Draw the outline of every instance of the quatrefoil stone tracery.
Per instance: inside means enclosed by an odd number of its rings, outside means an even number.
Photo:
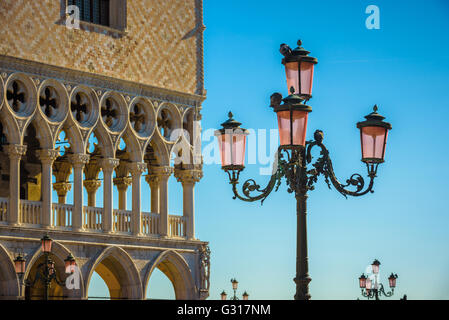
[[[101,116],[104,122],[109,128],[113,128],[118,121],[119,112],[119,108],[117,104],[114,99],[108,98],[105,101],[105,102],[101,108]]]
[[[77,122],[82,123],[86,120],[89,113],[89,106],[87,97],[82,93],[76,93],[71,103],[71,111]]]
[[[130,121],[134,129],[137,133],[141,133],[144,129],[145,127],[145,122],[147,121],[145,112],[144,111],[143,106],[139,104],[135,104],[131,109],[130,114]]]
[[[157,120],[157,123],[162,135],[167,139],[170,139],[170,135],[172,130],[173,122],[172,123],[172,118],[168,110],[163,109],[162,111],[161,109],[159,116]]]
[[[54,88],[48,87],[47,86],[44,90],[43,89],[39,98],[39,103],[41,108],[43,112],[48,118],[52,118],[54,117],[56,112],[59,107],[57,94]]]
[[[26,100],[26,91],[22,83],[18,81],[14,80],[8,87],[7,92],[7,99],[9,104],[15,112],[19,112],[23,110],[24,109],[23,105],[25,104]]]

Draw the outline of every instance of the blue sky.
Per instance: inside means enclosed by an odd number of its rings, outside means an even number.
[[[399,274],[395,299],[407,294],[410,299],[449,299],[449,258],[448,161],[449,73],[449,3],[443,0],[421,1],[323,1],[214,0],[204,1],[205,37],[205,83],[207,98],[203,106],[203,130],[220,127],[230,109],[245,128],[262,129],[277,129],[276,116],[268,106],[272,92],[286,93],[285,75],[278,48],[282,42],[295,48],[298,38],[318,61],[315,71],[313,97],[308,103],[314,108],[309,117],[308,140],[316,129],[323,130],[337,176],[343,182],[353,173],[367,174],[360,160],[360,141],[356,123],[372,110],[374,103],[393,126],[388,142],[385,163],[379,167],[374,193],[363,197],[346,199],[334,190],[329,190],[323,180],[319,180],[315,190],[309,194],[308,212],[309,271],[311,276],[310,291],[313,299],[356,299],[360,294],[357,278],[376,257],[381,261],[381,280],[386,284],[388,275],[392,272]],[[210,299],[218,299],[222,289],[231,294],[231,277],[239,279],[239,295],[246,289],[252,299],[292,299],[295,291],[296,227],[295,198],[286,192],[285,183],[261,205],[233,200],[227,176],[218,165],[204,165],[204,179],[196,187],[196,234],[199,239],[210,242],[212,257]],[[380,10],[380,30],[368,30],[365,26],[367,5],[377,5]],[[173,291],[162,275],[154,275],[154,297],[166,298],[173,297]],[[260,164],[247,165],[240,181],[253,178],[263,186],[270,177],[259,175]],[[182,198],[172,200],[170,212],[182,213]],[[182,189],[172,181],[170,185],[171,195]]]

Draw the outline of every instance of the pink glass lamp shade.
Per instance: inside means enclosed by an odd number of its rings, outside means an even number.
[[[233,290],[237,290],[238,286],[238,281],[235,279],[231,279],[232,286]]]
[[[15,270],[18,275],[22,275],[25,273],[25,269],[26,261],[20,254],[14,259]]]
[[[286,44],[282,44],[280,50],[284,57],[282,61],[285,67],[288,93],[293,87],[293,93],[299,96],[305,100],[309,100],[312,96],[313,75],[314,69],[314,65],[317,64],[317,59],[312,57],[308,56],[310,52],[301,47],[302,42],[299,39],[297,49],[291,50]]]
[[[221,300],[226,300],[227,296],[226,292],[224,291],[222,291],[221,296]]]
[[[372,265],[372,271],[374,274],[378,274],[379,273],[379,269],[380,263],[377,259],[375,259],[372,264],[371,267]]]
[[[240,128],[241,123],[234,120],[231,111],[228,115],[229,119],[221,125],[223,128],[215,131],[215,135],[217,136],[219,145],[222,167],[224,169],[236,169],[243,170],[244,166],[245,155],[246,147],[246,137],[249,133],[246,129]]]
[[[282,145],[305,145],[307,126],[308,116],[308,112],[305,111],[295,110],[290,111],[288,110],[277,112],[280,143]]]
[[[366,290],[371,290],[372,288],[372,280],[369,278],[366,279],[366,284],[365,286]]]
[[[76,261],[72,255],[70,253],[64,261],[65,263],[65,272],[68,273],[72,273],[74,272],[74,268],[76,265]]]
[[[297,146],[305,146],[308,118],[308,114],[312,111],[311,107],[303,104],[303,98],[293,93],[293,87],[290,95],[283,99],[281,94],[276,93],[271,96],[271,106],[277,115],[280,141],[280,145],[284,147]]]
[[[388,280],[389,280],[389,284],[390,288],[395,288],[396,286],[396,280],[398,277],[397,275],[392,273],[389,277]]]
[[[52,243],[52,239],[47,235],[43,235],[45,236],[41,239],[42,251],[44,253],[50,253],[51,251]]]
[[[377,113],[378,107],[374,105],[374,112],[366,116],[365,115],[366,121],[360,122],[356,125],[360,129],[361,139],[362,161],[366,163],[380,163],[384,162],[386,145],[388,133],[392,128],[391,124],[383,121],[385,118]]]
[[[362,289],[366,287],[366,281],[367,279],[365,275],[363,273],[359,279],[359,285],[361,289],[362,287]]]

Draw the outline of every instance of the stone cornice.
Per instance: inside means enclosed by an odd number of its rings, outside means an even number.
[[[142,96],[169,102],[183,104],[191,106],[200,106],[202,102],[206,99],[206,96],[187,93],[153,86],[126,80],[119,79],[102,75],[66,68],[51,65],[4,55],[0,55],[0,68],[6,70],[13,72],[21,72],[44,78],[55,78],[73,86],[81,83],[89,86],[106,90],[112,90],[135,96]]]

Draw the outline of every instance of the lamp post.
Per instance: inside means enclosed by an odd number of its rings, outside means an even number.
[[[16,272],[19,278],[21,284],[29,287],[33,287],[37,281],[43,282],[44,286],[44,299],[48,301],[49,295],[49,290],[51,286],[52,281],[55,281],[58,285],[62,286],[66,283],[58,279],[57,271],[55,268],[55,263],[50,257],[52,245],[53,241],[46,233],[41,240],[41,245],[42,251],[44,255],[44,262],[38,265],[36,275],[34,281],[30,281],[26,280],[25,283],[22,278],[25,273],[26,265],[26,261],[20,253],[14,260],[15,268]],[[65,264],[65,272],[69,274],[73,273],[76,265],[76,261],[70,253],[69,256],[64,260]]]
[[[238,282],[235,278],[231,279],[232,287],[232,288],[234,292],[234,296],[229,300],[239,300],[239,299],[236,294],[236,292],[238,288]],[[221,300],[226,300],[227,296],[227,293],[223,290],[221,294]],[[245,291],[242,295],[243,300],[248,300],[249,294]]]
[[[360,130],[362,151],[362,161],[366,164],[369,180],[369,184],[365,187],[365,181],[360,174],[354,174],[344,183],[339,182],[335,175],[329,153],[323,142],[323,131],[317,130],[314,134],[314,140],[306,141],[308,114],[312,111],[311,107],[305,104],[312,96],[312,88],[313,72],[317,59],[308,56],[309,52],[300,46],[302,41],[298,41],[298,48],[291,50],[289,46],[282,44],[280,51],[284,56],[282,61],[286,71],[287,84],[290,94],[284,99],[280,93],[274,93],[271,97],[271,106],[277,115],[279,131],[280,143],[276,157],[274,172],[267,186],[263,189],[252,179],[247,180],[242,187],[242,196],[237,189],[240,174],[244,169],[244,164],[247,130],[240,127],[241,123],[233,119],[233,113],[229,113],[229,119],[222,124],[222,128],[214,133],[218,139],[223,170],[228,174],[234,197],[247,202],[264,201],[273,190],[277,191],[281,183],[282,177],[286,179],[289,193],[294,193],[297,204],[297,252],[296,275],[294,280],[296,284],[295,300],[310,300],[309,287],[310,277],[308,271],[307,240],[306,220],[308,191],[313,190],[319,176],[323,176],[329,188],[333,187],[344,196],[361,196],[373,191],[374,180],[376,176],[378,165],[384,162],[385,149],[388,131],[392,128],[377,111],[376,105],[374,111],[365,117],[366,121],[356,123]],[[315,147],[319,148],[321,152],[320,156],[313,164],[311,151]]]
[[[397,274],[390,273],[392,274],[388,277],[389,285],[392,291],[386,292],[382,283],[379,283],[378,277],[379,277],[380,262],[376,258],[371,266],[374,279],[372,281],[370,277],[366,277],[363,273],[359,278],[359,285],[361,289],[361,293],[363,297],[370,299],[374,298],[378,301],[380,296],[391,297],[394,293],[394,289],[396,286],[396,279],[398,278]]]

